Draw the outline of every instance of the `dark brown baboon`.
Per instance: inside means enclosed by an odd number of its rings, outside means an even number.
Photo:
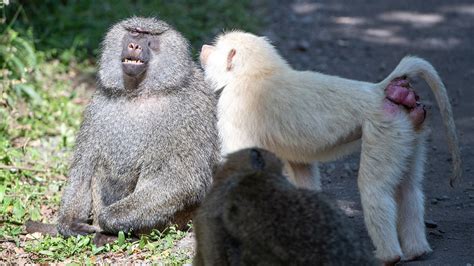
[[[366,245],[348,225],[345,216],[320,193],[313,190],[297,188],[282,175],[282,164],[272,153],[261,149],[245,149],[229,155],[226,162],[217,169],[213,186],[193,218],[197,244],[197,250],[193,265],[375,265],[375,260]]]

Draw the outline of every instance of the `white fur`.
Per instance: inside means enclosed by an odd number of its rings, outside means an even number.
[[[423,223],[423,198],[421,183],[425,155],[423,130],[415,131],[406,113],[390,114],[384,113],[382,106],[385,96],[383,90],[392,79],[405,75],[421,74],[432,88],[441,107],[453,153],[453,159],[460,161],[454,124],[445,88],[432,66],[424,60],[413,57],[405,58],[388,78],[377,84],[346,79],[314,72],[293,70],[264,37],[236,31],[218,37],[213,52],[209,54],[204,65],[207,79],[218,90],[224,86],[218,105],[218,125],[223,155],[245,148],[258,147],[270,150],[286,161],[289,166],[290,179],[298,185],[320,190],[320,179],[310,172],[311,162],[333,160],[362,148],[358,181],[366,224],[370,235],[377,249],[376,256],[386,262],[395,261],[403,257],[412,258],[431,250],[426,240]],[[234,48],[236,52],[228,71],[228,53]]]

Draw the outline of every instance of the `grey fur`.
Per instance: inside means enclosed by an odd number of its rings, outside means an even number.
[[[259,149],[245,149],[229,155],[226,162],[216,172],[213,186],[193,219],[197,243],[197,250],[193,265],[347,265],[375,265],[376,261],[367,246],[347,223],[347,218],[320,193],[310,190],[296,188],[282,174],[282,164],[272,153]],[[262,159],[255,159],[255,151],[261,154]]]
[[[182,35],[167,24],[154,18],[144,18],[134,17],[118,23],[109,30],[102,44],[102,54],[99,65],[98,89],[84,113],[83,121],[77,138],[74,156],[70,167],[69,178],[63,195],[59,213],[58,230],[61,234],[67,236],[83,233],[75,230],[75,223],[87,224],[91,222],[105,232],[116,233],[121,230],[126,232],[145,233],[155,228],[162,229],[171,223],[186,224],[189,220],[190,214],[201,201],[211,184],[213,168],[218,159],[218,138],[216,128],[215,97],[204,81],[202,72],[192,60],[188,43]],[[136,87],[127,87],[124,83],[121,62],[122,40],[130,27],[139,27],[158,36],[160,43],[158,52],[153,51],[145,76]]]

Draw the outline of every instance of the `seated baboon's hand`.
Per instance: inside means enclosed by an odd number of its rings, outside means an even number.
[[[402,76],[401,78],[397,78],[391,81],[385,89],[385,93],[386,97],[392,104],[385,104],[384,109],[389,112],[393,112],[394,106],[395,105],[403,106],[409,113],[409,117],[413,124],[415,128],[419,128],[423,123],[426,117],[426,111],[423,104],[419,102],[419,97],[411,86],[407,78]]]

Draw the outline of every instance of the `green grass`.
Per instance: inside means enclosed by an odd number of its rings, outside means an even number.
[[[155,231],[148,235],[143,236],[137,241],[129,241],[123,233],[119,233],[118,240],[113,243],[98,247],[94,246],[91,236],[79,236],[66,239],[59,237],[53,237],[47,236],[41,239],[29,241],[25,247],[25,251],[31,253],[35,258],[34,262],[62,261],[80,263],[88,263],[107,262],[107,257],[113,257],[113,261],[120,262],[129,260],[134,262],[147,261],[154,261],[167,264],[178,264],[191,263],[191,258],[188,253],[175,249],[176,242],[182,239],[186,236],[187,232],[176,230],[173,226],[162,232]]]
[[[25,234],[23,224],[28,219],[46,222],[55,222],[57,212],[77,131],[81,121],[81,114],[94,88],[95,82],[95,63],[100,42],[106,31],[116,21],[132,15],[149,16],[158,16],[173,25],[189,39],[196,51],[202,43],[210,40],[222,30],[238,28],[253,31],[258,25],[249,11],[249,1],[215,0],[137,1],[48,0],[44,1],[16,1],[7,6],[0,4],[0,262],[26,263],[31,262],[65,262],[92,263],[98,261],[157,261],[173,264],[190,263],[190,252],[177,249],[174,244],[188,234],[170,227],[166,232],[155,232],[134,242],[124,241],[124,235],[117,242],[98,248],[93,245],[90,236],[65,239],[58,237]]]

